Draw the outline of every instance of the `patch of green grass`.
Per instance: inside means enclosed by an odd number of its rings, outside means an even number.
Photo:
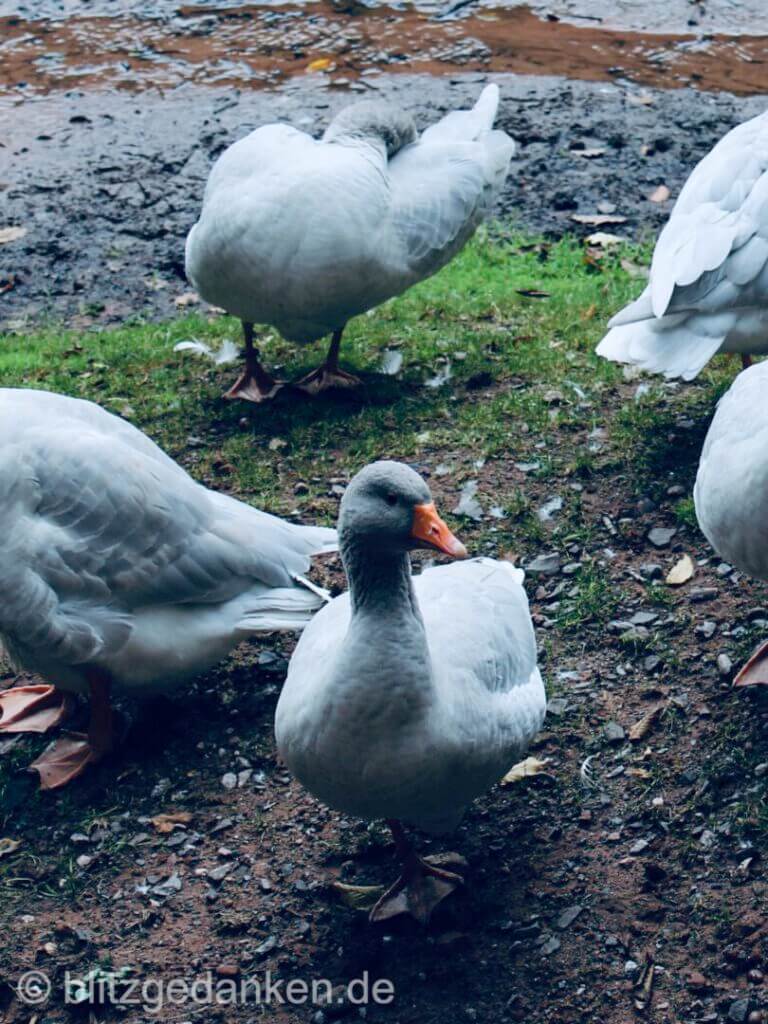
[[[698,530],[698,522],[693,497],[681,499],[674,507],[675,516],[679,523],[688,527],[694,530]]]
[[[508,232],[502,227],[480,237],[439,274],[348,325],[343,344],[343,363],[366,377],[366,387],[359,397],[323,396],[315,401],[287,394],[262,406],[224,402],[220,396],[234,376],[234,367],[216,367],[192,354],[173,352],[176,342],[194,337],[217,348],[226,337],[239,342],[240,324],[228,317],[187,316],[166,324],[135,323],[109,330],[71,331],[52,326],[28,335],[8,334],[0,342],[0,384],[43,388],[92,399],[135,422],[200,477],[216,479],[224,462],[235,468],[220,485],[249,496],[280,512],[283,477],[330,474],[394,452],[405,458],[417,457],[426,444],[418,439],[428,431],[430,448],[459,443],[485,458],[511,454],[532,436],[546,440],[574,415],[579,391],[599,404],[600,389],[616,378],[617,369],[592,355],[608,315],[638,289],[620,266],[618,254],[606,255],[600,270],[585,262],[583,245],[572,239],[551,245]],[[302,349],[288,344],[268,330],[259,343],[266,363],[294,380],[322,359],[326,341]],[[394,380],[377,374],[384,349],[397,345],[404,356],[402,379]],[[443,388],[420,387],[448,359],[452,378]],[[475,380],[478,386],[456,401],[456,387]],[[550,297],[532,300],[520,291],[543,291]],[[202,442],[198,451],[187,449],[189,436]]]
[[[569,596],[562,601],[557,618],[558,625],[565,631],[579,630],[586,626],[602,625],[613,619],[621,602],[621,594],[606,569],[592,563],[584,565],[574,578],[574,586]]]

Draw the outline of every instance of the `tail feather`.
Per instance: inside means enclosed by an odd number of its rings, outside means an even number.
[[[597,347],[597,354],[611,361],[635,365],[647,372],[663,374],[667,378],[681,377],[685,380],[693,380],[712,357],[721,347],[725,339],[726,331],[711,333],[704,330],[704,317],[690,317],[682,322],[675,316],[675,325],[664,325],[666,319],[631,322],[612,327]]]
[[[491,130],[495,120],[499,102],[499,87],[494,84],[489,84],[483,90],[472,110],[452,111],[435,124],[426,129],[422,135],[422,141],[441,142],[475,141],[483,134]]]
[[[312,617],[326,602],[327,598],[321,588],[308,589],[304,586],[288,588],[273,588],[266,591],[263,595],[253,596],[244,606],[235,628],[236,632],[248,635],[257,632],[279,630],[299,631],[309,622]]]

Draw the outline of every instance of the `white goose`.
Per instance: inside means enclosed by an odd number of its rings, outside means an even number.
[[[371,912],[374,921],[407,911],[423,922],[437,903],[461,882],[461,877],[418,858],[404,837],[402,820],[435,834],[455,829],[469,803],[496,783],[530,743],[544,721],[546,699],[521,571],[506,563],[486,558],[430,569],[412,578],[408,551],[421,546],[463,559],[467,552],[438,516],[428,488],[419,475],[401,463],[377,462],[360,471],[344,493],[339,518],[339,539],[350,590],[323,608],[299,640],[277,708],[276,734],[279,753],[302,784],[328,806],[365,819],[387,819],[402,861],[402,875]]]
[[[213,167],[207,184],[200,218],[190,231],[186,246],[186,273],[201,296],[242,320],[246,350],[245,371],[226,395],[261,402],[282,387],[261,365],[254,343],[254,324],[272,325],[289,341],[303,344],[333,335],[325,364],[298,383],[307,392],[359,384],[358,379],[338,368],[338,354],[345,323],[438,271],[461,250],[490,209],[504,181],[515,144],[504,132],[492,130],[499,99],[498,86],[488,85],[472,110],[450,113],[418,137],[412,118],[398,107],[382,101],[364,101],[345,108],[334,118],[320,141],[283,123],[265,125],[228,148]]]
[[[198,484],[141,431],[91,403],[43,391],[0,389],[0,574],[4,592],[0,608],[0,640],[16,664],[49,680],[52,685],[20,686],[0,692],[0,730],[43,732],[63,720],[66,691],[90,694],[91,720],[87,737],[62,738],[34,763],[44,789],[61,786],[109,751],[112,741],[111,689],[139,694],[176,686],[220,661],[242,638],[261,630],[302,628],[324,599],[301,581],[313,553],[335,549],[335,530],[292,525]]]
[[[697,517],[702,531],[721,557],[748,574],[768,583],[768,428],[768,361],[763,361],[741,373],[720,401],[703,445],[694,492]],[[762,644],[736,677],[735,685],[768,684],[768,642]]]
[[[692,380],[717,352],[742,353],[747,366],[751,354],[768,352],[768,112],[732,129],[695,168],[682,190],[654,251],[649,283],[642,295],[609,321],[610,330],[598,346],[597,353],[609,360],[636,365],[647,371]]]

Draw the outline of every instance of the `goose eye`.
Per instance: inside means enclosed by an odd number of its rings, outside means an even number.
[[[395,506],[397,503],[397,497],[394,493],[389,493],[385,495],[385,499],[386,503],[390,506]]]

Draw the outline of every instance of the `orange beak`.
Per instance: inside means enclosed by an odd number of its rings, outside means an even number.
[[[411,533],[412,537],[454,558],[464,558],[468,555],[466,548],[452,533],[438,514],[433,502],[415,506]]]

